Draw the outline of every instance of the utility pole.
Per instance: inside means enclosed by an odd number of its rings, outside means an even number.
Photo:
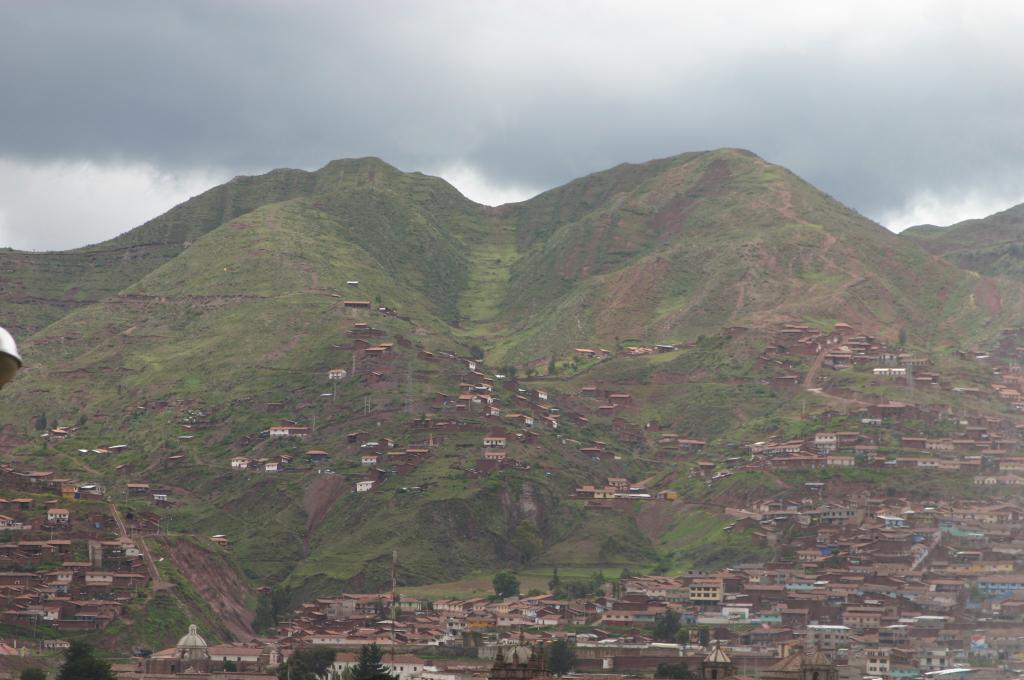
[[[394,549],[392,555],[391,581],[392,583],[392,601],[391,624],[391,672],[394,673],[395,665],[396,620],[398,613],[397,578],[397,570],[398,550]]]
[[[405,413],[412,413],[413,391],[413,358],[410,356],[407,362],[406,391],[405,406]]]

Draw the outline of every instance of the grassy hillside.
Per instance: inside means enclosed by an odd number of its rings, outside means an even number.
[[[71,311],[99,301],[122,290],[182,252],[191,242],[223,223],[260,206],[308,193],[314,179],[313,174],[295,170],[278,170],[259,177],[239,177],[189,200],[147,223],[103,243],[65,252],[23,252],[6,249],[0,250],[0,319],[14,332],[25,334],[37,331]]]
[[[612,168],[521,203],[494,209],[474,204],[441,179],[399,171],[376,159],[336,161],[312,173],[291,170],[232,180],[105,244],[66,253],[0,253],[0,314],[18,332],[27,367],[0,396],[3,457],[17,465],[103,481],[118,495],[129,481],[144,481],[169,489],[175,505],[155,510],[146,499],[126,501],[126,509],[159,514],[174,543],[226,534],[233,554],[209,559],[252,585],[268,585],[284,600],[385,584],[392,549],[400,550],[402,584],[449,582],[510,566],[539,573],[557,564],[581,573],[632,566],[682,569],[766,556],[746,533],[730,534],[707,489],[689,475],[693,457],[656,452],[644,428],[650,423],[711,442],[710,455],[725,458],[742,438],[814,428],[801,414],[828,406],[824,396],[778,390],[759,358],[771,326],[796,319],[825,329],[840,320],[892,340],[904,328],[916,348],[940,348],[957,340],[985,338],[1024,319],[1020,286],[967,272],[866,220],[784,170],[742,150],[719,150]],[[497,380],[493,395],[503,415],[534,408],[524,396],[527,387],[545,389],[564,414],[556,431],[543,421],[508,451],[518,467],[480,474],[481,438],[493,425],[522,429],[474,408],[456,410],[454,397],[481,378],[448,354],[484,356],[488,376],[513,367],[530,385]],[[369,493],[352,493],[368,472],[348,432],[405,446],[430,446],[431,454],[416,467],[388,475]],[[682,492],[682,502],[655,507],[638,502],[597,510],[569,497],[579,484],[603,484],[610,475]],[[680,342],[679,352],[578,363],[572,349],[637,343]],[[582,387],[596,384],[631,393],[634,402],[608,417],[578,398]],[[286,473],[231,472],[232,456],[272,457],[296,457]],[[356,324],[370,324],[392,351],[374,359],[355,345]],[[309,441],[271,440],[266,430],[289,421],[313,428]],[[782,481],[738,476],[728,483],[735,495],[773,490]],[[47,446],[36,427],[81,424],[73,438]],[[181,586],[177,614],[219,615],[196,606],[205,599]],[[414,422],[426,414],[459,421],[455,429],[428,433]],[[720,329],[738,323],[752,328],[749,336],[726,338]],[[99,455],[78,452],[113,443],[129,444],[125,450]],[[328,383],[327,371],[340,366],[353,373],[339,384]],[[237,619],[248,605],[243,597],[222,603]],[[611,454],[592,458],[580,450],[596,440]],[[303,461],[310,448],[329,453],[323,464]],[[370,301],[370,309],[351,309],[352,301]],[[553,357],[558,375],[545,375]]]
[[[609,346],[629,337],[659,343],[691,339],[730,324],[764,325],[780,319],[845,320],[883,334],[895,332],[894,324],[904,324],[923,341],[943,341],[966,328],[981,328],[1018,302],[994,285],[944,263],[848,209],[786,171],[741,150],[724,150],[667,159],[638,166],[621,166],[552,191],[509,210],[518,224],[520,249],[501,308],[507,331],[496,349],[499,355],[527,361],[596,342]]]

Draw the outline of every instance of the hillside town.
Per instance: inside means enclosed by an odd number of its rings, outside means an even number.
[[[575,675],[613,678],[640,675],[721,680],[727,677],[804,680],[802,667],[835,679],[908,679],[949,673],[983,679],[1012,677],[1024,650],[1024,586],[1018,561],[1024,552],[1024,514],[1013,489],[1024,483],[1019,392],[1022,331],[1006,331],[992,350],[963,353],[955,359],[992,378],[990,386],[940,374],[926,361],[839,323],[828,334],[800,324],[782,324],[761,356],[756,381],[782,393],[794,389],[835,401],[835,406],[805,418],[802,435],[733,443],[706,439],[643,417],[635,387],[608,383],[566,385],[503,375],[477,359],[429,349],[356,320],[347,331],[351,365],[324,372],[334,400],[337,387],[358,384],[375,391],[402,380],[411,355],[451,382],[450,389],[433,392],[411,411],[407,426],[389,431],[372,426],[373,408],[350,420],[354,430],[288,416],[284,401],[266,402],[267,426],[242,438],[246,451],[212,463],[242,483],[312,474],[340,479],[339,494],[423,493],[432,483],[402,481],[446,454],[465,481],[554,470],[539,444],[554,441],[578,462],[588,478],[564,497],[587,512],[633,511],[657,504],[682,517],[698,509],[726,519],[721,530],[773,559],[734,563],[717,569],[637,575],[628,569],[560,582],[555,565],[548,590],[455,599],[388,592],[350,593],[315,599],[281,618],[269,634],[209,646],[194,625],[173,649],[144,651],[114,666],[122,678],[224,677],[268,678],[298,650],[311,647],[336,650],[334,670],[342,672],[365,644],[389,650],[391,668],[404,680],[543,677],[545,650],[557,642],[573,646]],[[175,411],[179,433],[167,453],[141,473],[125,464],[114,488],[49,471],[0,467],[0,521],[11,542],[0,545],[6,623],[14,657],[59,654],[76,636],[103,631],[169,586],[145,540],[160,533],[164,516],[189,503],[187,487],[153,481],[191,462],[190,445],[212,422],[201,405],[164,403],[141,404],[140,410]],[[575,360],[593,365],[698,350],[698,345],[631,345],[612,350],[577,349]],[[951,490],[929,499],[849,476],[913,473]],[[694,488],[714,494],[740,479],[770,480],[777,488],[698,502],[691,497]],[[118,457],[134,445],[132,441],[73,449],[81,459]],[[48,428],[41,437],[49,447],[76,446],[78,426]],[[671,473],[631,475],[623,465],[634,458]],[[218,532],[205,537],[211,549],[231,553],[233,536]],[[958,405],[915,397],[941,391],[962,400]],[[733,326],[716,341],[745,336],[750,329]],[[984,407],[991,396],[1010,407],[1007,414]],[[581,432],[608,434],[600,439],[578,437]]]

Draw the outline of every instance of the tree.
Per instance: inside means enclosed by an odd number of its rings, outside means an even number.
[[[556,362],[554,357],[551,357],[548,364],[547,373],[550,375],[556,375],[558,371]]]
[[[64,662],[56,676],[56,680],[117,680],[108,663],[94,656],[92,647],[84,643],[75,641],[71,643],[64,655]]]
[[[289,611],[289,598],[287,592],[280,589],[274,588],[269,593],[265,592],[261,593],[258,599],[255,616],[252,624],[254,629],[258,631],[264,631],[277,625],[280,617]]]
[[[495,574],[492,582],[496,595],[501,598],[510,597],[518,594],[520,585],[519,581],[513,572],[503,571]]]
[[[561,581],[559,576],[557,564],[553,570],[552,578],[549,580],[548,584],[550,592],[554,593],[559,591],[561,585]]]
[[[680,627],[680,623],[679,614],[669,607],[665,612],[656,616],[653,632],[653,636],[657,641],[664,642],[674,642]]]
[[[37,668],[29,668],[21,671],[19,676],[20,680],[46,680],[46,674],[44,670]]]
[[[898,336],[898,343],[901,348],[905,346],[908,338],[906,328],[900,328]]]
[[[331,666],[335,657],[335,650],[324,647],[310,647],[298,647],[285,663],[278,665],[278,677],[282,680],[326,680],[330,677]]]
[[[368,645],[363,645],[360,650],[358,663],[353,667],[352,680],[397,680],[397,676],[390,673],[382,662],[383,652],[376,643]]]
[[[701,626],[698,631],[698,639],[700,645],[706,647],[710,644],[711,636],[711,630],[706,626]]]
[[[594,572],[587,580],[576,580],[564,582],[560,591],[570,599],[578,599],[590,596],[599,592],[604,584],[606,580],[602,572]]]
[[[237,663],[229,659],[223,662],[223,671],[228,672],[237,672]]]
[[[571,643],[564,639],[560,639],[551,644],[548,648],[547,653],[547,663],[549,671],[557,676],[561,676],[572,671],[576,661],[575,646]]]
[[[688,680],[694,676],[689,670],[686,663],[671,664],[667,663],[658,663],[654,678],[663,679]]]

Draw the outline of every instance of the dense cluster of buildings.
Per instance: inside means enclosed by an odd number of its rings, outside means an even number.
[[[0,622],[29,627],[47,625],[59,631],[88,631],[101,630],[122,615],[125,607],[146,590],[151,578],[146,566],[143,552],[135,542],[120,532],[106,505],[98,503],[102,489],[98,485],[62,478],[50,471],[19,471],[9,466],[1,466],[0,485],[9,492],[24,494],[0,499],[0,530],[5,531],[6,541],[0,545],[0,591]]]

